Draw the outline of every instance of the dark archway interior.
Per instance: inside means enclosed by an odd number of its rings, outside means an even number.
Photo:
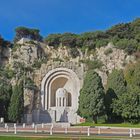
[[[68,93],[68,106],[70,107],[72,104],[72,98],[71,93]]]

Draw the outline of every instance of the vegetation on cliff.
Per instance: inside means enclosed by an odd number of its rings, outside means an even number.
[[[20,40],[22,38],[27,38],[38,41],[42,41],[42,36],[38,33],[41,32],[37,29],[35,29],[24,27],[20,26],[22,27],[17,27],[15,30],[16,34],[14,40],[14,42],[16,42]]]
[[[81,34],[66,33],[62,34],[51,34],[49,35],[44,39],[46,43],[50,46],[58,47],[62,45],[62,46],[77,47],[81,48],[85,47],[89,49],[94,49],[102,46],[106,46],[109,42],[113,42],[115,46],[117,46],[118,49],[122,49],[129,54],[131,54],[137,51],[139,51],[140,47],[140,20],[139,18],[129,23],[124,23],[118,24],[105,31],[86,32]]]

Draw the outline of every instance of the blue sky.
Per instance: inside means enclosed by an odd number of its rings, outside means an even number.
[[[68,32],[79,33],[89,31],[100,30],[104,30],[110,27],[115,24],[124,22],[128,22],[140,16],[140,0],[0,0],[0,33],[5,39],[12,40],[14,36],[14,29],[18,26],[25,26],[40,29],[42,36],[46,36],[51,33],[59,33]]]

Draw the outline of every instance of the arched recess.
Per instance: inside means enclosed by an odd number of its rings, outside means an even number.
[[[67,82],[68,80],[68,78],[64,76],[57,76],[57,77],[53,79],[55,80],[51,80],[53,81],[49,84],[51,84],[50,91],[51,89],[50,102],[50,107],[52,107],[56,106],[56,90],[59,88],[63,88]]]
[[[68,79],[70,83],[69,85],[66,85],[68,89],[66,90],[71,93],[70,97],[71,95],[71,107],[75,109],[77,109],[78,105],[78,99],[80,88],[80,81],[78,77],[75,72],[74,73],[71,69],[63,68],[57,68],[55,69],[54,69],[48,72],[43,79],[41,83],[41,104],[42,110],[47,110],[54,106],[55,104],[54,99],[51,99],[51,94],[54,94],[55,97],[55,95],[54,93],[56,89],[53,88],[54,92],[52,92],[52,85],[57,85],[57,88],[61,88],[63,84],[63,87],[65,83]],[[59,84],[59,81],[63,81],[61,82]],[[58,84],[58,85],[56,84],[57,82]]]

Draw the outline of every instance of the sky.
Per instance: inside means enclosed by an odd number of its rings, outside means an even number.
[[[12,40],[15,34],[14,29],[19,26],[23,26],[31,28],[35,28],[40,29],[41,35],[46,36],[52,33],[62,33],[66,32],[79,33],[98,30],[105,30],[109,28],[113,25],[124,22],[130,22],[136,18],[140,17],[140,0],[0,0],[0,33],[2,37],[8,40]]]

